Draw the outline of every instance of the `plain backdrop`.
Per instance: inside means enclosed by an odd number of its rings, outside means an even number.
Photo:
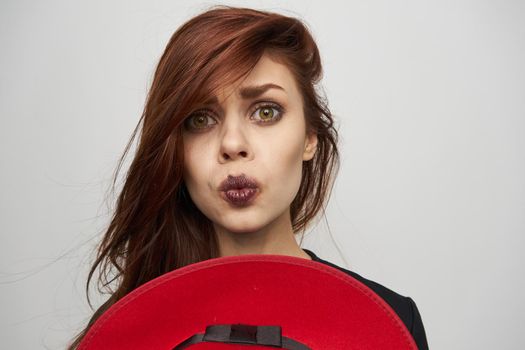
[[[108,195],[112,174],[141,113],[156,64],[173,32],[186,20],[214,4],[232,4],[274,11],[302,18],[316,38],[324,64],[323,87],[340,132],[341,167],[325,217],[307,233],[303,245],[323,257],[416,300],[424,322],[431,349],[525,349],[525,259],[522,251],[525,244],[525,5],[523,1],[245,1],[229,2],[167,1],[8,1],[0,3],[0,165],[0,349],[62,349],[91,316],[84,292],[85,282],[95,246],[108,222],[115,197]],[[104,300],[92,293],[96,307]]]

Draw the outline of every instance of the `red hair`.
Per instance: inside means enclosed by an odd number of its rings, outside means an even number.
[[[293,231],[297,233],[304,230],[323,208],[330,195],[335,175],[339,167],[338,136],[333,124],[333,119],[325,100],[317,93],[316,86],[323,74],[319,51],[311,34],[300,20],[280,14],[245,8],[216,6],[184,23],[171,37],[157,66],[142,116],[118,164],[113,183],[114,188],[118,173],[138,130],[142,126],[139,143],[116,204],[116,209],[98,249],[98,255],[90,271],[86,285],[86,294],[95,270],[100,267],[99,283],[110,290],[108,300],[97,309],[86,327],[78,334],[68,349],[75,349],[96,319],[115,302],[136,288],[150,280],[179,267],[218,256],[218,248],[213,225],[194,204],[188,194],[183,181],[183,164],[182,123],[189,114],[215,94],[220,87],[233,83],[250,72],[264,53],[289,68],[302,95],[307,132],[317,133],[317,149],[313,159],[303,162],[301,185],[290,207]],[[112,283],[117,284],[114,291],[108,286]]]

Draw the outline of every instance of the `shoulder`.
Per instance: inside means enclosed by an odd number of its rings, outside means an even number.
[[[421,349],[428,349],[425,332],[423,327],[422,320],[416,305],[412,298],[402,295],[376,282],[363,277],[356,273],[327,261],[320,258],[311,251],[303,248],[306,253],[311,256],[313,261],[319,262],[335,268],[342,271],[361,282],[371,289],[384,300],[389,304],[403,322],[414,338],[420,350]]]

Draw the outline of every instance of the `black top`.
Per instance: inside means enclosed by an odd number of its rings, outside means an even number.
[[[419,349],[420,350],[428,350],[426,335],[420,314],[414,301],[409,297],[405,297],[375,282],[364,278],[356,273],[338,266],[322,259],[317,256],[310,250],[303,248],[303,249],[313,260],[341,270],[364,284],[371,289],[390,305],[404,323],[414,339]]]

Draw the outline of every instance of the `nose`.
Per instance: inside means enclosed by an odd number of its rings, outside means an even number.
[[[225,118],[220,135],[219,163],[223,163],[230,160],[243,159],[249,159],[251,156],[251,152],[245,127],[242,122],[242,118],[232,116],[229,118]]]

